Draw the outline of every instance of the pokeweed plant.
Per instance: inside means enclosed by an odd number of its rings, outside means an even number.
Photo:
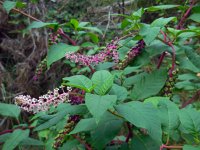
[[[153,6],[146,8],[142,8],[134,12],[129,16],[124,15],[124,19],[121,24],[121,29],[123,29],[125,35],[114,39],[103,47],[99,47],[94,51],[90,53],[86,52],[83,45],[78,45],[70,38],[65,33],[65,28],[68,24],[62,28],[57,24],[53,23],[34,22],[27,29],[44,27],[46,26],[52,28],[63,37],[67,37],[71,45],[63,43],[55,43],[50,46],[46,59],[48,69],[53,63],[60,60],[68,61],[68,64],[75,63],[75,67],[80,66],[88,71],[83,74],[78,74],[77,68],[77,75],[69,76],[64,78],[61,86],[41,96],[37,99],[27,95],[20,95],[15,98],[15,105],[7,104],[1,104],[0,114],[4,116],[14,117],[19,122],[20,109],[16,105],[20,106],[23,111],[27,111],[32,114],[30,120],[31,124],[20,124],[12,129],[1,132],[0,141],[4,142],[3,149],[14,149],[16,146],[21,147],[28,145],[43,147],[46,149],[85,149],[89,150],[96,149],[156,150],[172,149],[195,150],[200,149],[200,116],[198,100],[200,95],[200,84],[199,79],[200,66],[199,43],[200,28],[198,27],[200,11],[199,12],[200,5],[194,0],[192,0],[189,6],[184,6],[185,11],[178,22],[177,17],[161,17],[148,24],[141,21],[144,14],[150,12],[154,12],[173,8],[182,10],[183,7],[178,5],[165,5]],[[89,27],[85,27],[89,23],[80,23],[75,19],[70,22],[76,34],[88,34],[79,31],[84,28],[100,33],[100,29]],[[30,137],[31,133],[37,133],[39,138],[37,140]],[[184,23],[188,21],[187,27]]]

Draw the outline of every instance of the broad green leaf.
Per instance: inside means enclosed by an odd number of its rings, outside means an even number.
[[[161,126],[161,122],[159,116],[157,115],[157,111],[155,107],[152,104],[148,103],[144,103],[136,101],[132,101],[124,104],[117,105],[116,108],[117,112],[127,120],[137,127],[142,128],[144,128],[148,130],[148,134],[156,141],[160,143],[161,141],[162,133]]]
[[[124,80],[123,86],[131,86],[135,84],[142,78],[148,74],[144,72],[133,76],[131,76],[129,77]]]
[[[20,142],[20,145],[27,145],[38,146],[42,146],[45,144],[43,142],[36,139],[34,139],[29,137]]]
[[[105,145],[109,143],[113,138],[117,136],[118,132],[119,133],[123,123],[124,122],[120,119],[107,112],[102,116],[97,128],[92,132],[91,133],[91,143],[94,148],[95,146],[95,149],[100,150],[104,149]]]
[[[171,136],[172,135],[173,135],[175,130],[178,128],[179,124],[179,110],[176,104],[172,102],[169,100],[163,100],[165,101],[160,101],[158,105],[159,110],[159,114],[161,122],[163,129],[167,134]]]
[[[136,66],[132,67],[126,67],[123,72],[124,75],[127,75],[131,73],[136,72],[136,73],[140,71],[140,69],[138,69],[142,66]]]
[[[183,148],[183,150],[199,150],[200,148],[200,146],[186,145],[184,145]]]
[[[81,119],[76,126],[69,134],[74,134],[85,131],[90,131],[96,128],[97,126],[97,125],[94,118],[89,118],[87,119]]]
[[[139,34],[143,37],[146,44],[148,45],[156,38],[160,31],[160,27],[151,27],[150,25],[146,24],[142,24],[142,26],[141,26]]]
[[[159,150],[159,146],[160,147],[154,140],[153,141],[151,137],[147,136],[134,136],[131,142],[131,149],[140,150]]]
[[[182,74],[178,76],[178,80],[198,80],[199,79],[195,74],[189,73],[184,73],[186,74]]]
[[[80,28],[84,27],[89,24],[91,23],[88,22],[80,22],[78,26]]]
[[[3,143],[9,138],[11,138],[9,137],[13,134],[11,133],[8,133],[0,135],[0,142]]]
[[[52,126],[57,124],[58,122],[59,124],[59,120],[60,122],[63,118],[64,120],[64,116],[65,117],[67,113],[64,111],[62,112],[58,112],[56,115],[56,116],[42,124],[35,128],[34,131],[38,131],[46,129]]]
[[[177,89],[188,90],[194,90],[200,88],[200,83],[196,82],[198,83],[194,83],[190,81],[185,80],[187,81],[185,81],[177,82],[175,85],[175,86]]]
[[[153,6],[146,8],[145,9],[145,10],[150,11],[155,11],[167,9],[175,8],[179,6],[180,5],[159,5],[157,6]]]
[[[200,23],[200,13],[195,13],[193,14],[188,18],[196,22]]]
[[[182,128],[182,132],[184,133],[191,134],[196,134],[200,135],[200,112],[193,108],[183,108],[185,109],[181,109],[179,115]]]
[[[156,70],[154,71],[150,74],[146,74],[142,76],[137,81],[135,84],[135,85],[131,94],[131,97],[138,100],[139,99],[143,99],[157,94],[162,88],[165,84],[167,77],[167,70],[165,70],[159,69],[161,70]]]
[[[188,49],[186,49],[185,52],[190,61],[198,68],[200,68],[200,55],[199,55],[193,51]]]
[[[196,73],[200,72],[200,68],[198,68],[186,57],[181,57],[183,58],[179,59],[180,65],[179,64],[180,68],[181,69],[186,69]]]
[[[13,1],[6,0],[3,4],[3,8],[5,9],[7,13],[9,13],[11,9],[12,9],[16,6],[17,2],[13,2]]]
[[[97,71],[102,70],[108,69],[116,65],[116,63],[110,62],[103,62],[105,63],[101,63],[95,66],[95,68]]]
[[[76,31],[77,29],[79,25],[79,24],[78,20],[74,19],[71,19],[70,22],[73,26]]]
[[[74,75],[76,76],[66,77],[62,79],[65,81],[69,81],[67,84],[67,85],[81,89],[87,91],[85,92],[89,92],[93,89],[93,85],[91,80],[85,76],[83,75]]]
[[[86,93],[85,100],[86,105],[91,114],[93,115],[96,120],[97,124],[98,123],[103,114],[116,103],[117,97],[118,96],[113,95],[109,95],[101,96],[93,94]]]
[[[59,105],[58,106],[56,109],[57,109],[58,113],[57,113],[51,118],[47,121],[46,121],[42,124],[35,128],[34,131],[37,131],[46,129],[57,124],[64,119],[66,115],[71,114],[69,115],[80,114],[85,114],[87,111],[85,105],[73,105],[64,103]]]
[[[20,113],[20,108],[18,106],[11,104],[0,103],[0,115],[5,116],[18,118],[18,117]]]
[[[47,55],[47,66],[49,67],[52,63],[57,61],[64,57],[65,57],[66,53],[73,52],[75,52],[79,50],[79,46],[73,46],[62,43],[57,43],[59,44],[55,44],[50,47],[48,52]]]
[[[161,28],[168,24],[170,21],[177,21],[177,18],[176,17],[172,17],[166,18],[160,17],[162,18],[159,18],[153,21],[151,24],[152,27],[160,27]]]
[[[109,90],[109,94],[114,95],[118,96],[117,97],[117,100],[122,101],[126,99],[128,94],[128,93],[127,89],[123,87],[116,84],[113,84],[113,85],[110,91]]]
[[[27,31],[28,30],[35,28],[39,28],[48,26],[49,27],[53,27],[58,26],[58,23],[48,23],[42,22],[34,21],[27,27]]]
[[[98,71],[93,74],[92,79],[91,79],[94,85],[94,90],[97,94],[102,95],[106,94],[107,91],[111,88],[113,84],[113,79],[114,81],[112,74],[109,72],[105,70],[100,70],[102,71]]]
[[[80,29],[84,29],[96,32],[102,35],[103,35],[103,32],[99,29],[96,27],[83,27]]]
[[[156,108],[158,105],[158,103],[164,100],[168,101],[171,99],[168,97],[151,97],[146,99],[145,98],[144,103],[152,103]]]
[[[2,150],[12,150],[18,145],[19,145],[20,142],[27,138],[28,138],[29,134],[29,130],[18,130],[18,129],[14,131],[11,135],[5,142],[3,146]]]

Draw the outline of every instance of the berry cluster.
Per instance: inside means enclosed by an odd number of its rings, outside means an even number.
[[[31,98],[31,96],[29,95],[20,95],[15,97],[15,104],[19,106],[24,110],[31,113],[37,113],[41,111],[47,111],[50,107],[51,106],[56,106],[61,103],[66,102],[70,102],[69,95],[70,90],[71,92],[71,87],[66,87],[62,86],[58,88],[57,88],[52,91],[50,91],[46,94],[41,96],[37,99],[35,98]]]
[[[78,115],[72,115],[74,116],[70,116],[68,120],[66,125],[65,125],[64,129],[60,131],[56,137],[55,137],[53,145],[53,148],[56,149],[59,147],[61,147],[64,142],[65,138],[66,135],[74,129],[75,125],[79,122],[80,118],[80,116]]]
[[[139,40],[141,41],[138,41],[136,46],[132,47],[127,53],[124,60],[119,63],[119,64],[116,68],[120,69],[120,70],[126,67],[129,63],[131,61],[137,56],[141,53],[142,49],[144,49],[145,45],[145,42],[143,40]]]
[[[176,69],[172,71],[172,75],[169,75],[167,80],[164,86],[162,92],[163,90],[163,95],[167,97],[172,97],[172,93],[176,82],[178,77],[178,75],[177,75],[179,71],[178,67],[177,69]]]
[[[47,68],[47,60],[45,57],[39,64],[36,69],[35,74],[33,78],[33,80],[37,81],[38,79],[41,75],[41,74],[45,72]]]
[[[93,55],[90,56],[77,53],[67,53],[66,55],[66,59],[68,59],[73,62],[78,63],[79,63],[85,66],[96,65],[100,63],[100,62],[104,62],[110,60],[110,59],[114,61],[116,63],[120,62],[119,61],[119,55],[117,51],[117,46],[118,48],[117,42],[113,40],[111,43],[109,43],[103,51],[97,54]]]

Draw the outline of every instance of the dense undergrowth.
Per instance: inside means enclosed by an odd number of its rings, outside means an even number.
[[[9,66],[14,62],[21,59],[25,61],[17,66],[15,71],[21,72],[20,76],[16,76],[16,83],[9,85],[8,80],[12,78],[2,71],[2,103],[0,103],[0,114],[5,117],[1,120],[2,130],[0,134],[0,140],[3,150],[20,149],[58,149],[63,150],[70,149],[91,149],[150,150],[178,149],[189,150],[200,150],[200,114],[199,110],[200,84],[200,51],[199,46],[200,26],[200,2],[192,0],[181,5],[177,4],[162,4],[138,9],[128,14],[123,11],[119,14],[109,12],[109,20],[106,28],[96,27],[93,23],[70,18],[66,22],[58,14],[57,19],[52,18],[51,14],[47,17],[49,21],[43,21],[23,11],[25,7],[38,5],[43,8],[42,2],[31,6],[21,2],[3,1],[2,5],[5,11],[13,18],[13,22],[20,18],[16,13],[28,18],[28,22],[21,21],[13,24],[20,24],[17,30],[20,39],[26,37],[24,43],[31,48],[26,52],[18,53],[8,62],[2,59],[2,63]],[[14,54],[15,50],[7,46],[14,42],[8,39],[1,41],[1,46],[7,44],[4,51],[4,56],[10,56],[6,51]],[[11,88],[16,94],[11,93],[11,101],[5,101],[6,86]],[[20,43],[16,42],[16,49],[20,49]],[[154,16],[152,21],[144,16]],[[115,29],[108,29],[113,22]],[[17,88],[22,79],[24,84]],[[44,90],[37,90],[42,86]],[[5,122],[10,124],[5,127]],[[7,35],[2,33],[2,37]]]

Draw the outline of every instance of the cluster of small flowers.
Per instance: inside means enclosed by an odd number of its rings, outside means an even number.
[[[49,45],[57,44],[60,40],[61,36],[59,33],[53,33],[49,34],[49,39],[50,37],[49,41]]]
[[[66,125],[65,125],[64,129],[60,131],[56,137],[55,137],[53,145],[53,148],[56,149],[59,147],[61,147],[64,142],[65,136],[67,134],[73,130],[75,126],[79,121],[80,120],[80,116],[78,115],[73,115],[71,116],[70,116],[68,120]]]
[[[52,91],[50,91],[46,94],[41,96],[37,99],[35,98],[31,98],[31,96],[27,95],[20,95],[16,97],[15,98],[15,104],[19,106],[24,110],[31,113],[37,113],[41,111],[47,111],[50,107],[51,106],[56,106],[61,103],[66,102],[70,102],[69,96],[69,92],[72,90],[71,87],[66,87],[62,86],[58,88],[57,88]]]
[[[172,97],[172,93],[175,85],[177,81],[178,75],[177,75],[179,71],[178,67],[177,69],[173,70],[172,72],[172,76],[169,74],[168,78],[164,86],[162,91],[164,96],[168,97]]]
[[[145,46],[145,42],[142,40],[141,40],[137,42],[136,46],[132,47],[127,53],[124,60],[120,62],[118,66],[115,68],[121,69],[125,68],[133,58],[134,58],[140,54],[142,50]]]
[[[73,92],[77,94],[70,94],[69,97],[71,106],[72,105],[77,105],[81,104],[85,102],[84,99],[85,98],[79,95],[84,95],[85,93],[84,92],[79,90],[80,89],[74,89]]]
[[[117,42],[113,40],[113,41],[106,46],[105,50],[104,50],[101,52],[97,54],[93,55],[90,56],[77,53],[67,53],[66,55],[66,59],[68,59],[73,62],[78,63],[79,63],[85,66],[96,65],[100,63],[101,62],[107,61],[107,60],[111,59],[115,61],[115,63],[118,63],[119,59],[119,55],[117,51],[117,46],[118,48]]]

